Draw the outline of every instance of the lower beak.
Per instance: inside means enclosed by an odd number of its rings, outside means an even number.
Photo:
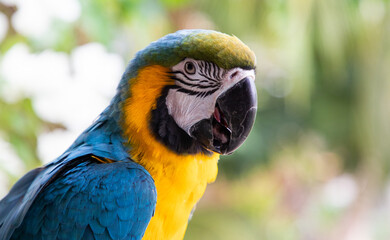
[[[257,107],[257,94],[254,81],[248,78],[244,78],[217,98],[214,114],[208,119],[204,119],[195,124],[190,131],[192,136],[198,140],[205,148],[220,154],[230,154],[236,150],[246,139],[254,123]]]

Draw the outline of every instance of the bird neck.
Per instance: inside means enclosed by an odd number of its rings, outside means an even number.
[[[157,101],[166,87],[174,84],[174,80],[169,77],[169,68],[156,65],[143,68],[139,70],[137,76],[130,80],[128,98],[122,103],[121,110],[122,114],[121,121],[123,132],[123,136],[129,146],[129,153],[134,161],[146,168],[152,176],[162,171],[166,172],[166,166],[172,166],[174,171],[180,171],[194,163],[209,167],[209,169],[204,169],[201,175],[199,181],[211,182],[215,179],[217,172],[217,161],[219,158],[219,154],[201,151],[194,153],[179,153],[166,146],[163,141],[159,140],[153,132],[150,124],[152,116],[152,111],[158,108]],[[169,129],[164,130],[169,131]]]
[[[137,76],[131,80],[128,96],[122,106],[122,121],[123,137],[127,140],[129,152],[133,160],[143,166],[151,175],[154,179],[157,191],[157,204],[155,214],[148,226],[143,239],[182,239],[184,234],[191,211],[203,194],[207,184],[215,180],[217,173],[217,163],[220,155],[213,153],[206,153],[202,151],[191,153],[179,153],[166,145],[162,138],[163,134],[158,138],[154,132],[153,127],[174,134],[179,134],[171,137],[179,137],[180,133],[177,128],[170,129],[168,125],[172,124],[169,119],[154,119],[154,125],[152,120],[153,114],[166,113],[163,106],[155,99],[160,99],[166,88],[174,83],[168,73],[170,69],[159,66],[150,66],[139,70]]]

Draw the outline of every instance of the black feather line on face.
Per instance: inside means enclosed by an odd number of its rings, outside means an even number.
[[[193,91],[188,89],[177,87],[178,91],[177,89],[178,92],[186,93],[186,94],[195,96],[204,98],[212,94],[218,90],[218,88],[213,89],[209,91],[201,92]]]
[[[170,78],[175,81],[185,86],[175,85],[174,89],[179,89],[176,91],[203,98],[212,94],[218,90],[221,84],[221,82],[215,79],[211,78],[204,74],[204,70],[208,68],[208,74],[212,74],[217,75],[216,70],[218,67],[213,64],[205,62],[201,62],[199,70],[199,74],[207,79],[205,80],[191,78],[185,73],[181,71],[173,71],[168,74],[171,74]],[[185,79],[181,79],[175,75],[181,74]],[[212,71],[210,66],[214,66]],[[187,80],[192,82],[185,81]]]
[[[207,81],[205,82],[210,84],[208,85],[204,85],[189,83],[183,80],[173,76],[170,78],[185,85],[191,87],[203,89],[210,88],[219,87],[219,84],[211,83]],[[202,79],[200,82],[199,80],[199,83],[203,81]]]
[[[219,81],[210,77],[206,74],[202,73],[199,73],[200,76],[201,74],[201,76],[206,78],[207,80],[217,83],[221,83]]]
[[[198,82],[204,81],[204,80],[196,78],[192,78],[188,75],[185,73],[181,71],[173,71],[169,73],[174,74],[180,74],[182,75],[187,79],[191,81]],[[199,76],[200,74],[201,76],[206,78],[208,80],[212,82],[219,83],[219,81],[217,81],[217,80],[210,77],[208,75],[201,72],[199,72]]]
[[[202,145],[193,138],[188,135],[185,131],[178,126],[172,116],[168,112],[166,104],[166,98],[170,89],[175,89],[178,87],[175,85],[171,86],[168,86],[164,88],[161,95],[157,100],[157,104],[156,109],[152,110],[151,115],[151,120],[149,126],[156,139],[166,146],[168,148],[178,154],[196,154],[203,153],[209,155],[213,153],[202,147]]]

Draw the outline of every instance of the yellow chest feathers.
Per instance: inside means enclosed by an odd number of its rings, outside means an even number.
[[[169,150],[159,142],[155,138],[150,131],[148,125],[150,118],[150,111],[156,107],[156,99],[161,95],[162,89],[167,85],[175,83],[166,75],[169,69],[159,66],[149,66],[140,70],[136,79],[132,79],[132,85],[130,91],[130,97],[124,104],[123,109],[125,118],[124,123],[125,134],[129,139],[132,149],[130,153],[134,160],[143,166],[151,175],[154,179],[157,191],[157,203],[154,218],[153,216],[147,228],[143,239],[182,239],[186,229],[189,216],[193,208],[202,196],[205,190],[207,184],[215,180],[217,173],[217,164],[219,157],[218,153],[208,156],[203,154],[193,155],[179,155]]]

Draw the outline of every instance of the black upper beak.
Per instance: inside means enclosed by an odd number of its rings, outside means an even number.
[[[213,115],[208,119],[203,119],[193,126],[190,131],[192,136],[198,140],[204,147],[212,151],[222,154],[230,154],[240,146],[246,139],[253,125],[255,118],[257,107],[257,94],[254,81],[248,78],[244,78],[218,97]]]

